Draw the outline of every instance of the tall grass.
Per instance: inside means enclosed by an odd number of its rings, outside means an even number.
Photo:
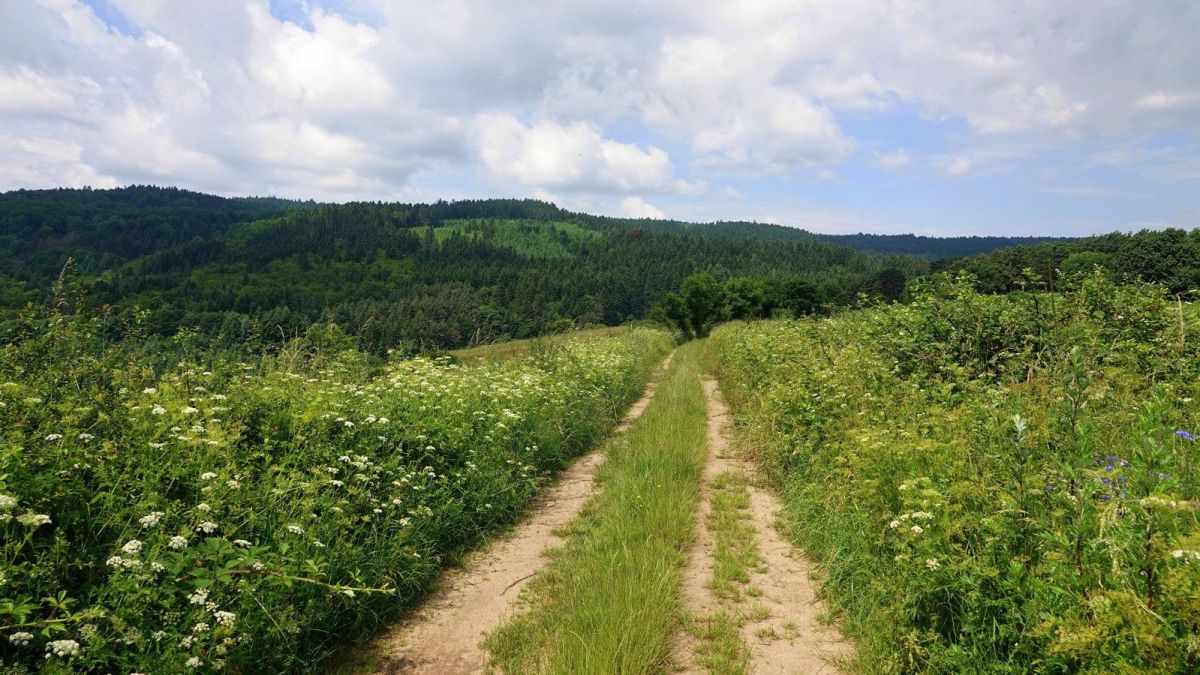
[[[554,554],[551,564],[531,582],[522,598],[526,610],[488,637],[486,644],[496,664],[508,672],[583,673],[641,673],[663,668],[669,660],[672,637],[678,625],[680,569],[684,561],[683,550],[692,539],[705,447],[706,412],[698,361],[699,343],[680,347],[655,396],[640,420],[606,447],[607,458],[596,477],[600,489],[578,521],[571,526],[567,543]]]
[[[310,672],[350,638],[362,637],[421,596],[445,562],[512,521],[553,471],[605,435],[636,396],[672,341],[664,332],[636,329],[615,335],[557,342],[533,355],[471,367],[424,359],[392,362],[372,373],[352,350],[314,359],[296,354],[249,364],[201,352],[158,374],[129,345],[109,346],[97,335],[97,319],[56,310],[30,317],[21,338],[0,348],[0,669],[64,672]]]
[[[1200,672],[1200,450],[1193,434],[1200,423],[1200,347],[1196,307],[1166,301],[1161,288],[1147,285],[1115,286],[1099,275],[1076,280],[1068,293],[975,294],[968,279],[943,279],[916,291],[910,304],[873,308],[821,320],[730,325],[715,331],[710,341],[720,358],[723,389],[782,489],[793,538],[823,566],[825,602],[844,615],[864,672]]]

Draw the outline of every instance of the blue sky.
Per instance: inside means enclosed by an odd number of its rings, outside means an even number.
[[[170,184],[229,195],[262,194],[336,201],[367,199],[411,201],[525,195],[596,213],[696,220],[741,219],[776,222],[824,232],[915,232],[925,234],[1076,234],[1200,224],[1200,4],[1188,1],[1091,3],[1084,0],[897,3],[766,0],[750,3],[615,0],[517,4],[461,0],[395,3],[382,0],[213,0],[203,3],[127,0],[15,0],[0,5],[0,189],[139,183]]]

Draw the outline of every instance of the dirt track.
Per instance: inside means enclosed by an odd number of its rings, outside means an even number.
[[[467,557],[460,566],[447,572],[441,582],[441,589],[432,594],[398,629],[383,638],[382,674],[404,673],[445,675],[484,672],[488,657],[479,645],[484,635],[501,625],[512,613],[514,603],[524,585],[547,562],[543,551],[562,543],[554,532],[575,518],[591,493],[595,471],[603,461],[603,452],[596,450],[576,461],[533,504],[526,519],[485,549]],[[643,395],[630,409],[617,431],[623,432],[642,414],[653,395],[657,381],[671,360],[669,355],[655,374]]]

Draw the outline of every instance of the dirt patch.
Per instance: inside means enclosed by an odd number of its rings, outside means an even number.
[[[562,542],[553,533],[575,518],[591,493],[595,471],[603,461],[603,452],[594,451],[578,460],[538,497],[526,519],[486,549],[468,556],[460,566],[445,573],[439,587],[400,627],[382,639],[382,673],[456,674],[484,672],[488,657],[479,644],[484,635],[501,625],[514,611],[514,603],[522,588],[547,561],[542,552]],[[651,381],[641,399],[634,404],[618,428],[622,432],[643,413],[654,391],[657,380],[670,360],[669,355]]]
[[[714,381],[704,382],[709,411],[708,429],[709,459],[706,467],[703,500],[699,515],[699,536],[689,552],[690,559],[684,573],[682,606],[692,616],[703,616],[723,611],[741,617],[740,637],[751,653],[747,671],[754,673],[842,673],[835,663],[851,656],[851,646],[837,630],[820,622],[825,609],[817,598],[810,576],[812,565],[773,527],[783,506],[772,492],[754,483],[752,467],[729,454],[729,443],[725,433],[731,418]],[[729,471],[742,472],[750,481],[750,513],[763,566],[751,570],[749,587],[761,589],[761,596],[743,599],[738,606],[722,601],[708,588],[713,562],[713,536],[704,525],[711,510],[711,478]],[[676,661],[681,672],[696,673],[706,672],[697,662],[697,639],[684,634],[677,640]]]

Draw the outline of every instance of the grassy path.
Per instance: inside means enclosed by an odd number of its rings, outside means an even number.
[[[606,448],[607,459],[596,477],[602,489],[587,505],[582,516],[570,526],[567,544],[553,552],[551,563],[531,581],[521,599],[526,610],[490,635],[486,643],[496,666],[513,673],[636,673],[658,671],[668,668],[679,615],[680,573],[693,532],[705,451],[706,411],[699,359],[700,344],[692,343],[680,348],[643,416],[626,433],[615,438]]]
[[[593,477],[605,456],[601,449],[579,459],[568,469],[533,504],[527,517],[511,531],[484,549],[469,556],[456,568],[447,572],[440,582],[440,589],[434,593],[403,623],[379,642],[376,668],[385,673],[435,673],[440,674],[479,672],[486,664],[486,656],[479,644],[484,635],[498,626],[511,614],[514,602],[534,572],[546,563],[543,553],[547,547],[560,543],[554,532],[577,517],[592,488]],[[657,384],[672,357],[668,356],[659,372],[651,381],[641,399],[633,405],[617,431],[624,432],[641,415],[652,398]]]

